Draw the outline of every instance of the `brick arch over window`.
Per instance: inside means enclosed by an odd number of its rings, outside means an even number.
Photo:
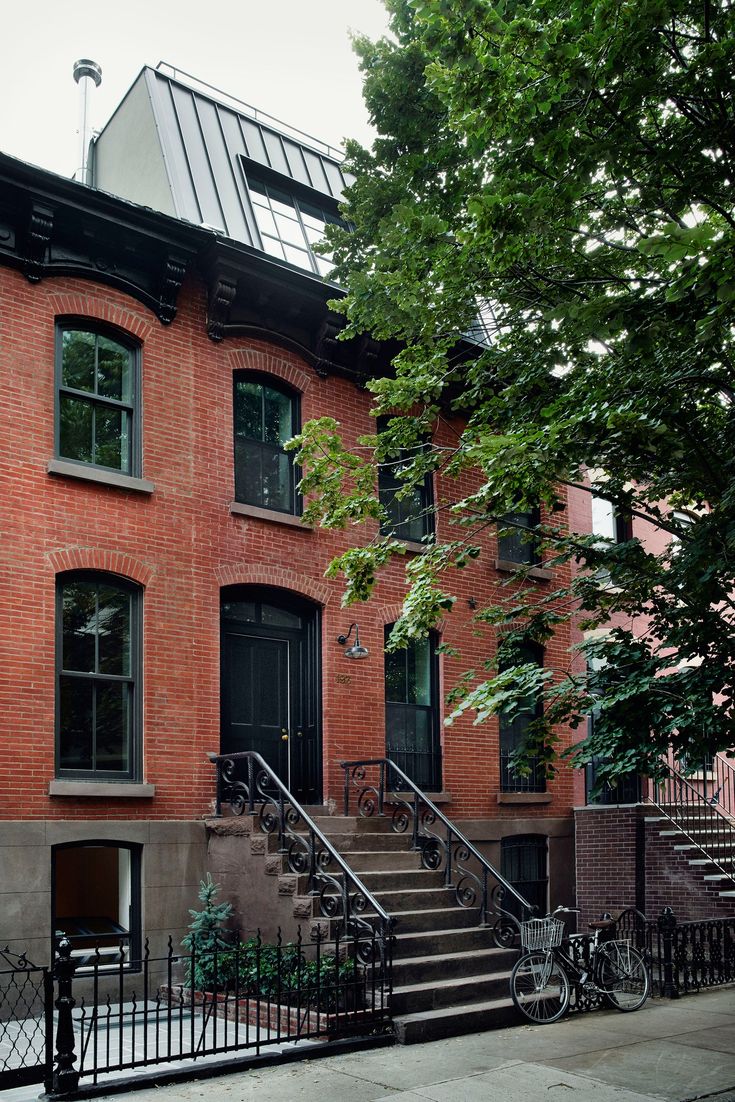
[[[68,316],[106,323],[121,329],[141,342],[145,341],[152,332],[152,326],[138,314],[123,307],[115,305],[101,298],[81,293],[77,294],[53,294],[49,296],[49,302],[56,316]]]
[[[395,623],[400,617],[403,611],[403,602],[396,602],[396,603],[380,606],[377,610],[377,619],[385,626]],[[445,629],[446,620],[442,619],[435,624],[433,630],[437,635],[441,636]]]
[[[48,553],[46,557],[55,574],[76,570],[86,570],[117,575],[135,582],[144,587],[149,584],[154,574],[153,567],[125,553],[95,548],[72,547]]]
[[[329,586],[324,582],[282,567],[250,565],[222,566],[216,572],[216,577],[221,586],[238,585],[257,585],[272,586],[298,593],[323,606],[327,604],[331,595]]]
[[[302,394],[308,390],[311,380],[309,374],[282,355],[255,348],[245,348],[228,352],[227,357],[231,370],[248,370],[267,374],[280,378]]]

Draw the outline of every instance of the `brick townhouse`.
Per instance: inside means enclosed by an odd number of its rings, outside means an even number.
[[[494,635],[473,625],[473,609],[507,585],[529,545],[484,535],[482,556],[458,577],[458,601],[432,638],[390,658],[384,655],[384,633],[399,614],[404,589],[403,564],[391,566],[368,605],[344,610],[339,580],[324,579],[329,559],[351,544],[367,542],[375,532],[314,530],[302,522],[296,475],[282,445],[307,419],[324,414],[338,418],[348,446],[373,429],[365,377],[388,368],[392,350],[368,339],[336,342],[339,321],[327,304],[340,291],[323,279],[329,263],[317,250],[323,224],[335,219],[345,179],[337,152],[161,68],[144,68],[93,145],[89,183],[69,180],[0,155],[0,330],[2,474],[2,756],[0,760],[0,938],[40,962],[48,958],[53,931],[122,936],[132,947],[180,937],[207,865],[206,821],[214,813],[215,775],[207,753],[259,750],[302,804],[340,807],[343,759],[389,756],[414,779],[514,883],[543,906],[573,898],[573,778],[565,766],[553,781],[515,776],[505,760],[524,723],[474,726],[467,717],[446,728],[444,695],[464,669],[493,655]],[[407,503],[394,500],[388,471],[380,483],[393,530],[412,554],[429,529],[423,507],[465,491],[438,478]],[[561,670],[570,641],[563,630],[539,660]],[[450,443],[457,427],[448,413],[436,426],[436,441]],[[354,620],[368,657],[356,662],[344,654],[355,639]],[[540,563],[531,582],[544,594],[555,581]],[[439,638],[460,648],[461,659],[434,654]]]

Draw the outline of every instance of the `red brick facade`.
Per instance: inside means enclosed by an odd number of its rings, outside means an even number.
[[[205,288],[192,276],[183,286],[174,323],[164,327],[149,310],[121,292],[75,278],[48,278],[33,286],[17,271],[0,268],[0,364],[4,381],[0,405],[4,459],[2,636],[3,818],[200,818],[212,810],[213,772],[205,754],[219,748],[219,610],[221,586],[236,584],[273,585],[305,596],[322,607],[324,796],[340,799],[339,759],[384,754],[383,627],[397,616],[404,590],[402,563],[391,567],[370,604],[353,612],[371,656],[365,662],[346,662],[336,639],[354,616],[340,607],[341,584],[323,577],[329,558],[353,542],[365,542],[373,534],[360,528],[346,533],[311,530],[229,512],[233,496],[232,376],[235,369],[271,373],[300,391],[302,419],[328,414],[338,417],[348,445],[372,429],[367,393],[343,377],[321,377],[295,353],[255,339],[232,337],[217,345],[207,337]],[[105,570],[137,582],[143,589],[144,780],[156,787],[154,799],[109,800],[47,795],[54,772],[55,578],[71,569]],[[60,315],[106,321],[141,344],[143,477],[155,486],[153,493],[140,493],[46,472],[54,453],[54,326]],[[497,725],[474,727],[468,718],[442,731],[445,790],[450,794],[452,817],[568,816],[572,802],[571,772],[564,768],[550,786],[551,802],[509,806],[498,804],[499,777]],[[493,538],[487,536],[482,558],[457,576],[457,605],[446,617],[443,638],[461,649],[461,659],[442,658],[442,691],[446,691],[468,665],[480,669],[495,645],[489,630],[472,627],[471,597],[484,604],[506,577],[495,570]],[[569,640],[563,632],[548,648],[546,663],[563,670]],[[436,491],[439,501],[464,490],[439,484]],[[439,424],[437,442],[452,441],[451,426]]]

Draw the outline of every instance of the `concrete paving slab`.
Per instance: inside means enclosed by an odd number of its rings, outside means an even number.
[[[620,1048],[548,1060],[547,1064],[566,1072],[579,1074],[623,1088],[674,1102],[732,1088],[735,1083],[735,1053],[730,1055],[708,1051],[697,1060],[691,1047],[672,1040],[651,1039]]]
[[[402,1046],[398,1049],[383,1050],[382,1054],[369,1050],[339,1056],[330,1061],[331,1066],[346,1074],[383,1085],[396,1091],[415,1091],[421,1086],[477,1074],[518,1062],[508,1050],[488,1051],[481,1042],[473,1046],[456,1044],[457,1038],[413,1046]],[[493,1034],[481,1034],[485,1039]],[[400,1059],[395,1058],[400,1051]]]
[[[422,1098],[434,1102],[486,1102],[490,1099],[501,1099],[505,1102],[556,1102],[563,1099],[568,1100],[575,1097],[580,1102],[650,1102],[650,1097],[642,1094],[597,1081],[588,1077],[559,1071],[542,1065],[529,1063],[421,1089],[415,1092]]]
[[[735,1026],[729,1024],[690,1032],[672,1039],[675,1043],[699,1049],[708,1050],[730,1054],[735,1053]]]

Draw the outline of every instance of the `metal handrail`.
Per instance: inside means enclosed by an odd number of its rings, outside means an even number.
[[[253,751],[225,755],[207,754],[208,758],[217,768],[216,814],[220,817],[223,797],[236,815],[242,815],[246,809],[255,815],[257,803],[261,829],[267,834],[278,833],[279,847],[286,854],[290,872],[309,875],[309,893],[318,896],[321,914],[330,920],[341,918],[347,933],[363,932],[374,934],[373,927],[363,915],[369,906],[376,912],[384,938],[390,936],[394,921],[350,867],[261,755]],[[238,761],[247,762],[249,782],[238,781],[235,776]],[[294,828],[301,822],[308,830],[308,840]],[[342,875],[341,882],[326,869],[334,865]],[[277,789],[277,799],[263,787],[266,782]],[[342,906],[339,912],[337,902]]]
[[[422,864],[428,869],[437,870],[444,864],[444,885],[454,889],[458,905],[465,907],[480,906],[480,923],[493,926],[497,944],[507,945],[514,939],[518,930],[518,919],[501,905],[509,895],[520,906],[523,917],[532,916],[537,910],[502,875],[411,779],[389,758],[339,762],[344,771],[344,815],[349,815],[351,789],[365,780],[365,769],[379,767],[379,786],[365,784],[357,798],[358,813],[363,816],[384,815],[386,802],[394,806],[391,828],[397,833],[404,833],[412,821],[412,848],[420,851]],[[396,793],[386,794],[386,772],[394,774],[405,788],[413,792],[413,805]],[[481,877],[467,868],[464,863],[473,857],[481,866]],[[446,834],[443,839],[429,829],[437,820],[444,826]],[[490,891],[489,877],[496,882]],[[460,878],[454,883],[454,874]]]
[[[714,864],[723,875],[735,884],[735,868],[725,868],[722,862],[723,857],[735,858],[735,829],[731,820],[707,799],[669,762],[666,777],[654,782],[653,795],[646,796],[646,801],[654,805],[661,814],[672,822],[697,849]],[[704,845],[701,839],[693,835],[692,828],[693,824],[708,832],[709,836]]]

